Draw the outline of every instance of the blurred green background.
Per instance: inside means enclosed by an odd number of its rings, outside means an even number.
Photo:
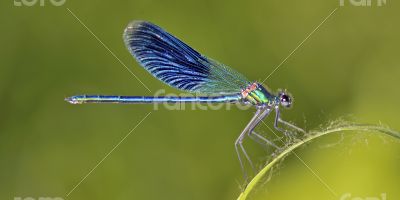
[[[234,148],[234,141],[251,117],[254,110],[243,111],[239,109],[211,111],[191,110],[171,111],[164,109],[154,111],[152,105],[70,105],[63,101],[64,97],[77,94],[151,95],[70,13],[68,8],[103,41],[153,92],[163,88],[169,93],[178,92],[155,79],[136,63],[123,44],[122,33],[129,21],[140,19],[156,23],[204,54],[228,65],[243,73],[251,80],[264,80],[326,16],[339,6],[339,0],[325,1],[312,0],[300,1],[172,1],[150,0],[114,1],[68,1],[63,5],[58,7],[45,0],[45,6],[15,6],[11,0],[0,3],[0,136],[0,199],[13,199],[17,197],[60,197],[64,199],[207,199],[214,200],[235,199],[239,195],[242,176]],[[365,123],[382,123],[399,130],[400,69],[399,50],[400,42],[399,1],[389,0],[381,8],[372,0],[372,7],[355,7],[346,2],[265,83],[272,89],[287,88],[295,97],[294,109],[283,111],[284,118],[308,129],[314,129],[340,117],[350,116],[353,121]],[[322,146],[339,142],[338,136],[328,136],[296,152],[335,192],[336,197],[294,156],[288,157],[262,191],[260,199],[339,199],[350,192],[351,197],[377,197],[385,193],[388,199],[400,199],[398,187],[400,180],[400,145],[389,138],[363,134],[346,138],[339,144],[328,149]],[[106,159],[102,160],[150,111],[151,113]],[[253,148],[256,155],[269,154],[261,148]],[[89,172],[91,172],[70,195],[65,197]],[[255,142],[246,142],[247,148],[258,147]],[[268,133],[264,126],[260,131]],[[91,171],[101,161],[96,169]]]

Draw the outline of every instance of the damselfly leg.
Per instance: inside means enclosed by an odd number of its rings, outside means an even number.
[[[255,169],[253,164],[243,145],[243,139],[245,138],[246,134],[250,136],[254,135],[258,138],[266,142],[271,144],[275,147],[278,147],[277,146],[260,135],[256,133],[253,132],[254,128],[267,116],[268,116],[271,111],[271,109],[267,107],[263,107],[258,109],[253,117],[242,132],[237,139],[235,143],[235,148],[237,153],[241,168],[243,172],[244,176],[244,180],[247,180],[247,174],[244,168],[244,163],[243,163],[239,149],[239,147],[243,154],[246,158],[250,165],[253,171],[255,172]]]
[[[285,134],[285,136],[290,137],[291,132],[290,132],[287,130],[279,127],[279,123],[280,123],[297,131],[302,133],[306,133],[306,131],[305,130],[298,127],[286,121],[282,120],[280,116],[280,112],[279,107],[276,107],[275,110],[276,114],[274,122],[274,128],[279,131]]]
[[[276,144],[271,141],[267,139],[263,136],[259,134],[254,131],[250,134],[249,133],[250,138],[251,138],[255,141],[261,145],[268,145],[273,147],[277,149],[279,149],[279,148]]]
[[[243,173],[244,179],[246,182],[247,178],[247,174],[245,170],[240,151],[241,150],[244,155],[250,164],[253,170],[254,170],[254,167],[250,159],[243,146],[243,140],[245,137],[249,129],[252,125],[252,124],[258,120],[258,116],[262,111],[261,109],[257,109],[256,113],[255,114],[248,124],[246,126],[237,139],[235,143],[235,148],[239,161],[241,169]],[[239,149],[240,147],[240,150]]]
[[[265,145],[265,143],[269,145],[274,147],[275,148],[279,149],[279,147],[272,142],[267,139],[261,135],[255,132],[254,130],[255,128],[258,124],[260,122],[265,118],[271,113],[271,110],[268,106],[268,108],[264,110],[264,112],[260,114],[259,119],[259,121],[248,133],[250,137],[251,138],[257,142],[262,145]],[[258,141],[260,141],[261,139],[262,143]]]
[[[271,113],[272,109],[269,107],[264,107],[258,109],[253,117],[242,132],[237,139],[235,143],[235,148],[237,153],[241,168],[243,172],[245,182],[247,179],[247,175],[241,155],[242,152],[243,154],[253,170],[256,171],[250,157],[247,153],[243,145],[243,141],[246,135],[246,134],[251,138],[260,144],[266,144],[271,146],[279,150],[279,147],[271,141],[267,139],[261,135],[255,132],[254,131],[258,124]],[[281,119],[280,114],[279,108],[278,107],[274,109],[276,113],[274,123],[274,128],[279,131],[283,133],[290,138],[290,132],[283,128],[279,127],[279,124],[282,124],[299,132],[305,133],[304,130],[292,124]]]

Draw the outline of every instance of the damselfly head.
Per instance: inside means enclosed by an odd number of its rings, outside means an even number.
[[[291,108],[292,104],[292,98],[290,94],[285,90],[280,92],[279,93],[279,104],[286,108]]]

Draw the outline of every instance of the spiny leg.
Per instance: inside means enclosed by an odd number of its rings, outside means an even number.
[[[280,149],[276,144],[271,141],[267,139],[263,136],[253,131],[249,136],[255,141],[261,145],[263,145],[267,144],[277,149]],[[258,142],[261,140],[263,142]]]
[[[258,119],[258,115],[260,114],[262,110],[260,109],[258,109],[253,117],[250,121],[246,126],[242,132],[237,139],[235,143],[235,149],[238,156],[238,157],[244,177],[245,182],[247,179],[247,174],[245,170],[243,162],[241,156],[239,148],[240,146],[240,148],[248,161],[250,164],[253,170],[254,170],[254,167],[251,161],[242,144],[243,142],[243,140],[250,127],[252,127],[254,122]]]
[[[254,121],[253,119],[251,124],[250,122],[248,127],[247,134],[250,138],[252,138],[252,132],[254,132],[255,127],[267,116],[268,116],[270,112],[270,108],[268,107],[262,107],[258,109],[260,110],[259,114],[254,116]],[[243,146],[241,146],[242,150],[248,161],[252,167],[252,168],[255,173],[255,169],[250,158],[247,154]],[[259,136],[262,138],[264,138],[263,137],[257,134]],[[265,137],[264,139],[266,140]]]
[[[235,148],[239,161],[240,165],[244,178],[245,182],[247,179],[247,174],[245,170],[244,169],[243,161],[242,161],[239,149],[238,148],[239,138],[238,138],[235,143]]]
[[[296,130],[302,133],[306,133],[307,132],[303,129],[299,127],[298,127],[295,125],[283,120],[280,118],[278,118],[278,122],[284,124],[284,125]]]
[[[280,125],[278,124],[280,117],[280,112],[279,107],[277,107],[275,108],[276,114],[274,122],[274,128],[279,131],[284,133],[286,136],[286,132],[287,132],[285,129],[281,128],[277,125]]]
[[[255,135],[260,135],[254,131],[250,134],[249,133],[249,137],[254,141],[259,144],[263,146],[266,146],[264,141],[262,140],[258,137]]]
[[[247,180],[247,174],[245,170],[243,161],[242,160],[240,151],[241,149],[242,151],[242,152],[245,156],[247,160],[248,160],[252,168],[254,168],[253,164],[252,164],[251,160],[249,161],[249,157],[246,152],[244,148],[243,147],[243,140],[245,136],[246,130],[246,128],[240,135],[237,139],[235,143],[235,148],[240,164],[241,169],[243,173],[244,179],[246,182]],[[239,149],[240,146],[240,150]]]
[[[255,168],[251,160],[249,155],[247,153],[244,147],[243,146],[242,142],[241,140],[240,144],[239,144],[242,151],[242,152],[246,158],[250,165],[253,171],[254,172],[255,172]]]
[[[255,139],[260,139],[264,142],[278,149],[279,147],[272,142],[267,139],[264,137],[260,135],[255,132],[254,131],[255,127],[257,127],[260,122],[270,114],[271,110],[270,108],[266,108],[258,117],[258,119],[255,124],[251,127],[250,128],[248,133],[251,138],[257,142],[259,141]],[[253,137],[253,135],[255,136],[257,137]]]
[[[290,139],[292,139],[288,133],[292,133],[287,130],[279,127],[279,123],[281,123],[291,128],[303,133],[306,133],[306,131],[290,123],[285,121],[280,118],[280,112],[279,107],[276,107],[275,110],[276,114],[274,124],[274,128],[279,131],[283,133]]]

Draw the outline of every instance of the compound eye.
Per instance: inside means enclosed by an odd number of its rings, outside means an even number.
[[[291,105],[291,100],[290,96],[289,96],[285,94],[283,94],[282,96],[281,94],[280,101],[281,105],[287,108],[289,108]]]

